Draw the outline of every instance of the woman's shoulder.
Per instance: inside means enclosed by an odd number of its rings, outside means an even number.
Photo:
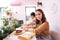
[[[46,22],[42,23],[43,26],[49,26],[49,22],[48,21],[44,21]]]
[[[47,20],[43,23],[45,23],[49,24],[49,22]]]

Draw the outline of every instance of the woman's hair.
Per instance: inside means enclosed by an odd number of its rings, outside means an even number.
[[[38,11],[42,13],[42,19],[41,20],[43,24],[46,20],[46,18],[44,12],[40,9],[35,10]],[[38,19],[37,18],[37,20],[38,20]]]
[[[39,24],[40,22],[36,17],[36,24]]]

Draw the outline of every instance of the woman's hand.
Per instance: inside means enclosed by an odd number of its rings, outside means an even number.
[[[32,27],[32,25],[26,24],[21,27],[26,31],[34,32],[32,31],[34,31]]]

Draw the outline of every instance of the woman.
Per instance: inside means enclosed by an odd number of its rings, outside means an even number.
[[[35,31],[37,40],[51,40],[51,37],[49,35],[49,23],[47,21],[43,11],[41,9],[37,9],[36,12],[36,19],[37,17],[36,23],[37,27],[36,25]]]
[[[36,36],[37,40],[51,40],[51,38],[49,34],[49,23],[47,21],[43,11],[41,9],[37,9],[36,12],[36,16],[35,14],[36,18],[36,22],[35,20],[36,24],[36,28],[35,26],[34,30],[29,30],[36,33]],[[26,27],[28,27],[27,25]]]

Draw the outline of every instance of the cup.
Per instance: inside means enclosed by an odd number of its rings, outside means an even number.
[[[24,30],[20,28],[16,28],[16,33],[19,33],[23,31]]]

